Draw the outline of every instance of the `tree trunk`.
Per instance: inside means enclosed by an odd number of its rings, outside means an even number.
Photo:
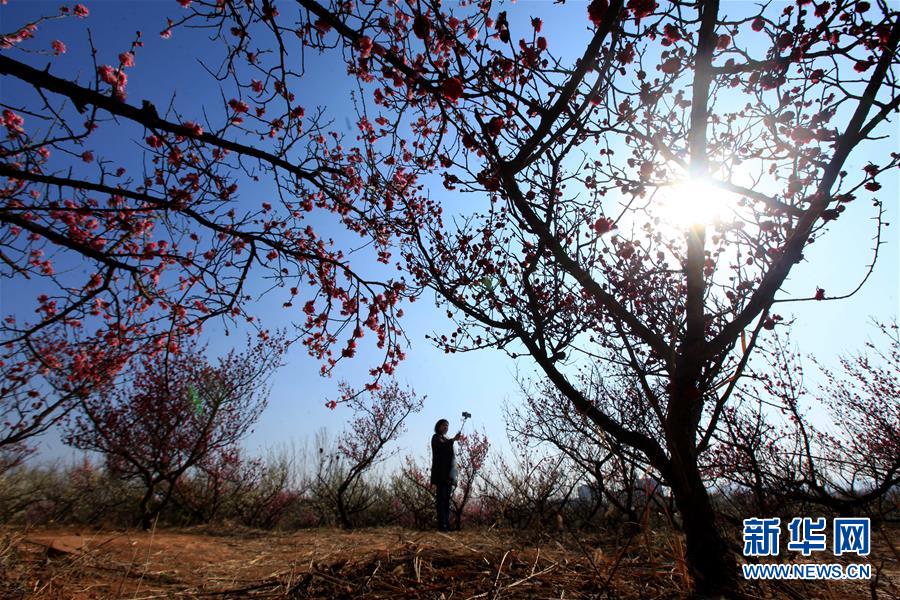
[[[139,518],[138,523],[143,530],[148,530],[151,528],[153,521],[153,512],[150,507],[155,490],[155,486],[151,485],[148,485],[146,491],[141,500],[139,506]]]
[[[339,520],[342,527],[346,529],[352,529],[353,525],[349,517],[349,516],[345,500],[345,495],[347,490],[347,486],[341,485],[338,489],[336,497],[336,501]]]
[[[689,570],[694,581],[694,597],[702,599],[713,598],[733,598],[739,595],[737,581],[737,564],[732,553],[718,527],[715,514],[710,497],[700,475],[696,461],[689,456],[687,460],[673,460],[673,474],[672,489],[676,505],[682,519],[686,542],[686,557]]]

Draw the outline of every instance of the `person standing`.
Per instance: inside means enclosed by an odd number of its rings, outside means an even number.
[[[431,441],[432,456],[431,483],[436,486],[436,504],[438,527],[438,531],[450,531],[450,500],[452,488],[455,484],[454,477],[454,444],[460,437],[459,433],[450,439],[446,437],[449,427],[449,422],[445,419],[440,419],[435,425],[434,432]]]

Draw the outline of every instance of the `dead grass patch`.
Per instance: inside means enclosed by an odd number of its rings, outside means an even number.
[[[462,599],[549,598],[669,599],[685,597],[689,585],[679,536],[651,531],[628,538],[601,535],[533,534],[485,529],[447,534],[391,528],[355,530],[316,529],[287,533],[204,527],[150,532],[132,531],[94,531],[70,528],[23,531],[3,530],[0,539],[0,597],[53,599],[124,598],[138,599],[165,598],[458,598]],[[890,598],[900,590],[897,559],[886,546],[886,553],[870,557],[874,568],[881,567],[876,583],[798,583],[747,587],[749,598],[820,598],[830,600],[857,598]]]

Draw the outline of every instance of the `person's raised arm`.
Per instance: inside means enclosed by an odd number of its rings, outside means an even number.
[[[432,439],[432,448],[439,446],[447,444],[452,444],[456,438],[448,438],[442,435],[435,434]]]

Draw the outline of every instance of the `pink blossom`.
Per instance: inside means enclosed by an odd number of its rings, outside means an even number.
[[[24,118],[8,109],[4,109],[2,114],[3,116],[3,123],[9,131],[11,133],[21,133],[23,130],[22,126],[24,123]]]
[[[371,52],[373,47],[373,41],[371,37],[367,36],[362,36],[357,40],[357,44],[360,51],[360,58],[367,58],[371,56]]]
[[[199,136],[203,134],[203,128],[198,124],[194,122],[190,121],[186,121],[183,125],[191,134],[195,136]]]
[[[100,76],[101,80],[108,84],[112,85],[116,85],[117,79],[116,70],[112,66],[108,65],[101,65],[98,69],[98,75]]]
[[[245,102],[235,99],[231,99],[228,104],[236,113],[245,113],[249,111],[249,106]]]

